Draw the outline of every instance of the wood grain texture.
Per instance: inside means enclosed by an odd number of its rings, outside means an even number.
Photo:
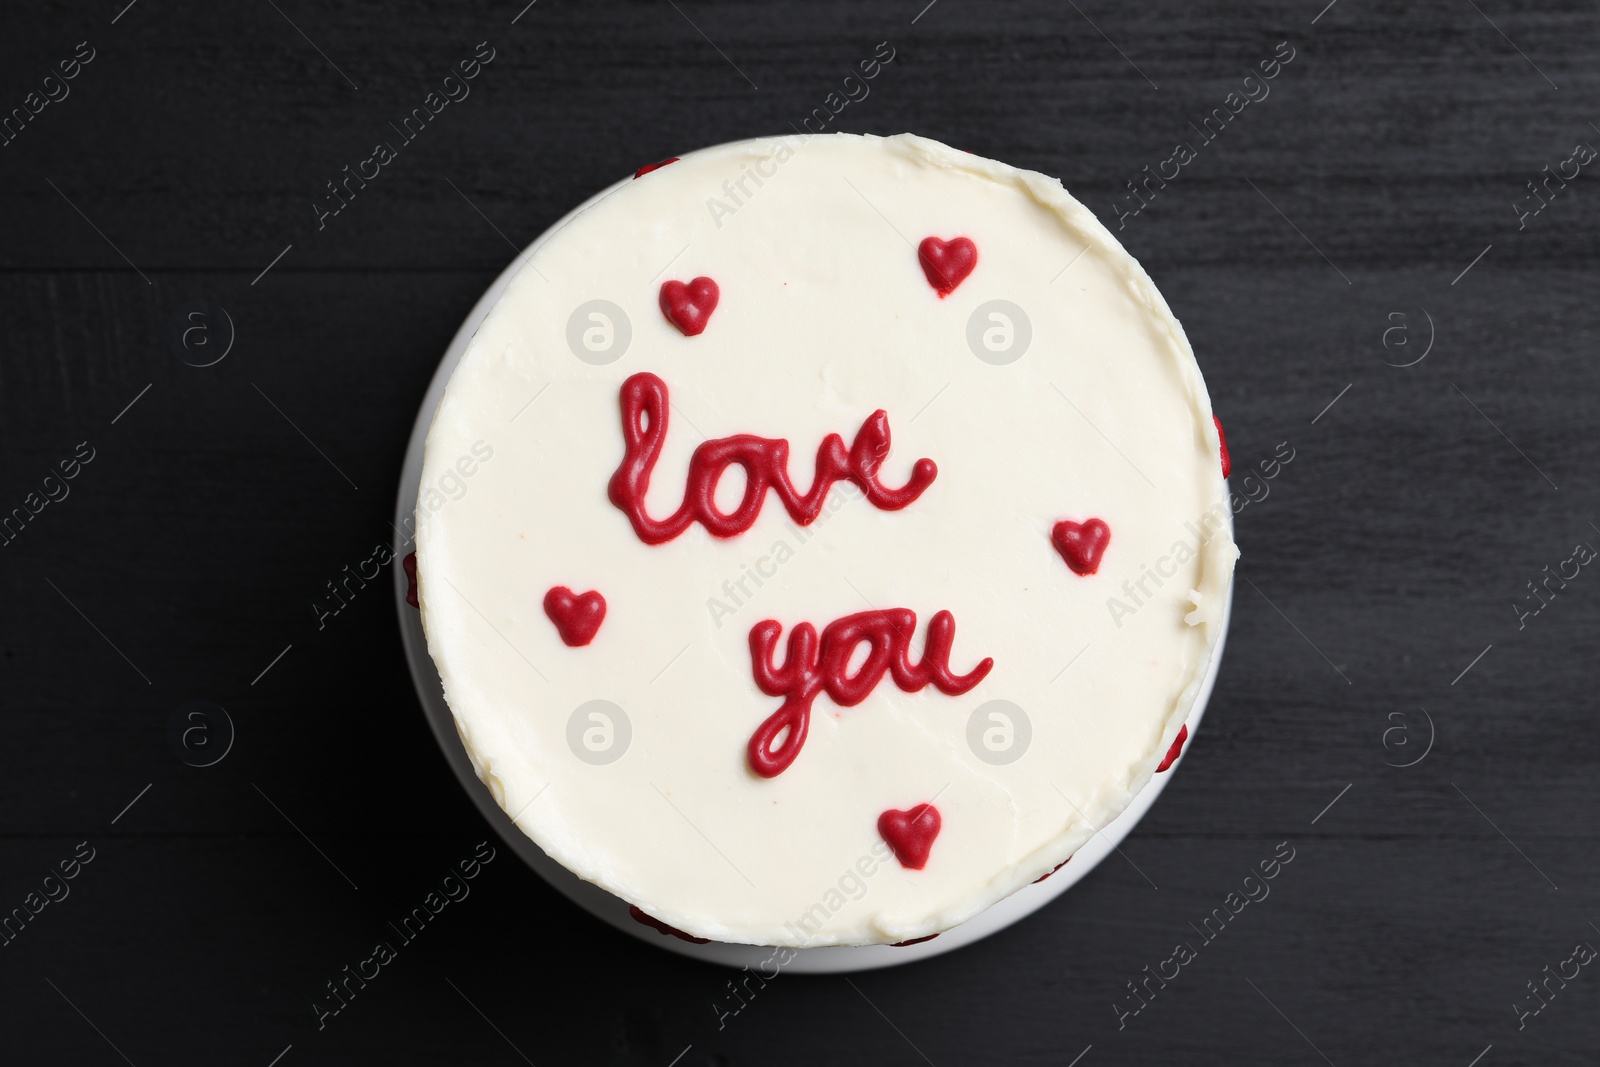
[[[70,488],[1,550],[0,913],[19,905],[82,840],[96,857],[0,954],[0,1044],[7,1062],[269,1064],[374,1062],[701,1065],[852,1063],[1059,1064],[1148,1064],[1474,1063],[1586,1063],[1600,1037],[1600,977],[1584,971],[1520,1029],[1511,1004],[1583,939],[1600,945],[1595,645],[1600,636],[1600,578],[1586,570],[1522,628],[1511,604],[1579,542],[1600,544],[1597,205],[1587,171],[1521,228],[1512,203],[1580,141],[1600,144],[1600,17],[1579,2],[1386,3],[1077,5],[1018,0],[536,3],[403,3],[12,4],[0,40],[0,112],[18,105],[84,39],[96,56],[0,153],[0,512],[17,505],[83,441],[96,451]],[[1042,914],[981,944],[922,965],[845,980],[781,976],[718,1026],[728,976],[615,934],[576,911],[503,854],[323,1030],[308,1005],[489,833],[441,760],[412,694],[382,581],[319,629],[310,601],[386,537],[401,454],[427,379],[470,304],[518,248],[585,197],[646,161],[799,123],[882,40],[897,55],[833,129],[918,133],[1055,175],[1116,229],[1116,198],[1284,40],[1297,50],[1265,100],[1252,104],[1119,231],[1186,323],[1242,475],[1286,441],[1296,456],[1237,517],[1241,568],[1227,658],[1208,714],[1168,792],[1121,851]],[[316,198],[484,40],[496,58],[349,206],[318,229]],[[1284,840],[1296,859],[1124,1029],[1113,1006]],[[238,732],[227,759],[201,770],[174,759],[165,734],[174,709],[191,698],[225,705]],[[172,316],[197,297],[228,309],[238,340],[220,365],[187,367],[168,341]]]

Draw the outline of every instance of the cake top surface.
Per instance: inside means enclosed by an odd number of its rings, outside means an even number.
[[[417,524],[419,590],[428,643],[466,749],[500,806],[553,858],[659,921],[701,938],[766,945],[893,944],[955,925],[1057,866],[1133,799],[1177,738],[1217,641],[1235,554],[1210,400],[1185,335],[1143,270],[1059,182],[908,135],[886,138],[837,134],[744,142],[693,153],[616,188],[546,238],[507,287],[455,369],[427,439]]]

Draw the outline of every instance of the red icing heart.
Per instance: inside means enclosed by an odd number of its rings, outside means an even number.
[[[1111,538],[1109,526],[1101,519],[1093,518],[1081,524],[1066,520],[1056,523],[1052,530],[1051,539],[1054,545],[1071,570],[1080,575],[1085,576],[1095,574]]]
[[[416,552],[410,552],[402,560],[403,569],[407,577],[407,584],[406,602],[414,608],[419,607],[418,594]]]
[[[1181,753],[1188,736],[1186,723],[1181,729],[1155,772],[1159,773],[1167,771],[1179,757]]]
[[[606,612],[605,598],[597,591],[575,594],[566,586],[555,586],[548,591],[543,600],[544,611],[556,627],[561,638],[568,646],[579,647],[589,644],[600,627]]]
[[[940,832],[942,820],[937,808],[925,803],[906,811],[891,809],[880,814],[877,826],[879,834],[889,846],[902,866],[909,869],[922,870],[927,862],[933,842]]]
[[[665,281],[660,290],[659,304],[666,318],[686,336],[697,336],[704,330],[712,313],[718,304],[720,293],[717,283],[709,277],[700,276],[687,283],[675,280]]]
[[[656,163],[641,166],[634,174],[634,181],[647,174],[678,161],[680,157],[672,157]]]
[[[918,245],[918,258],[928,282],[938,293],[941,299],[956,289],[971,273],[976,266],[978,257],[976,245],[967,237],[958,237],[946,242],[936,237],[927,237]]]
[[[1231,461],[1222,425],[1219,420],[1214,414],[1213,421],[1219,438],[1221,465],[1222,472],[1225,479],[1231,475]]]

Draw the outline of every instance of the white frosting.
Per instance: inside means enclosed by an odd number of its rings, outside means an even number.
[[[1185,334],[1141,267],[1059,182],[914,137],[823,136],[747,142],[698,152],[619,188],[550,236],[506,290],[453,373],[427,440],[417,532],[419,586],[428,643],[467,751],[498,802],[536,843],[567,868],[677,928],[713,940],[770,945],[883,944],[929,935],[962,922],[1063,862],[1145,785],[1187,716],[1211,654],[1235,556],[1208,395]],[[690,453],[704,439],[747,433],[790,440],[792,480],[808,488],[818,443],[831,432],[850,442],[869,413],[886,410],[894,446],[880,477],[898,487],[922,456],[938,464],[937,480],[904,511],[878,511],[846,482],[816,524],[797,528],[773,494],[750,531],[724,541],[697,525],[665,545],[645,545],[605,494],[623,454],[618,387],[640,370],[662,377],[673,407],[647,504],[658,519],[678,508]],[[917,612],[912,654],[920,657],[928,619],[941,608],[954,613],[953,672],[993,656],[993,672],[966,696],[902,691],[888,678],[852,709],[817,698],[809,737],[794,764],[772,780],[754,776],[744,758],[749,735],[782,703],[754,686],[747,634],[760,620],[825,625],[850,613],[893,606]],[[602,367],[577,359],[566,340],[573,309],[598,298],[625,309],[632,339],[621,359]],[[969,716],[990,699],[1014,702],[1030,719],[1032,743],[1016,762],[993,766],[968,747]],[[1033,335],[1025,355],[1005,366],[979,360],[967,343],[969,317],[996,298],[1023,308]],[[578,758],[568,744],[569,717],[596,698],[624,708],[632,738],[622,757],[600,766]],[[924,870],[884,861],[878,814],[934,801],[943,823]],[[609,613],[588,647],[567,648],[540,606],[554,585],[602,592]],[[705,275],[719,283],[722,297],[703,335],[683,337],[656,306],[661,282]],[[978,267],[944,300],[920,270],[915,246],[924,236],[974,240]],[[1054,522],[1104,519],[1112,536],[1097,575],[1074,575],[1049,541]],[[735,467],[717,493],[730,510],[743,488]]]

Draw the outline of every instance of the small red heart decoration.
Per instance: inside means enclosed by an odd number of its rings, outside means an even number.
[[[937,292],[941,299],[953,292],[971,273],[976,266],[978,257],[976,245],[967,237],[957,237],[948,242],[935,237],[926,237],[918,247],[918,258],[928,282]]]
[[[1221,467],[1224,478],[1230,477],[1231,472],[1231,461],[1222,425],[1219,419],[1214,415],[1213,420],[1219,439]]]
[[[1166,772],[1180,756],[1188,735],[1186,723],[1180,730],[1161,763],[1156,769],[1156,773]]]
[[[928,859],[932,845],[942,826],[941,814],[930,804],[924,803],[905,811],[890,809],[880,814],[877,826],[879,834],[890,847],[903,868],[922,870]]]
[[[659,304],[666,318],[686,336],[697,336],[704,330],[712,313],[718,304],[720,293],[717,283],[709,277],[700,276],[687,283],[675,280],[666,281],[660,289]]]
[[[417,579],[417,572],[416,553],[412,552],[403,557],[402,566],[407,578],[407,585],[406,602],[414,608],[419,607]]]
[[[1092,575],[1096,572],[1110,540],[1110,530],[1108,525],[1100,519],[1092,518],[1081,524],[1066,520],[1056,523],[1052,530],[1051,539],[1055,547],[1072,571],[1082,576]]]
[[[544,611],[554,624],[564,643],[573,647],[585,646],[590,643],[601,625],[606,613],[606,601],[598,591],[575,594],[566,586],[555,586],[547,592],[543,601]]]

